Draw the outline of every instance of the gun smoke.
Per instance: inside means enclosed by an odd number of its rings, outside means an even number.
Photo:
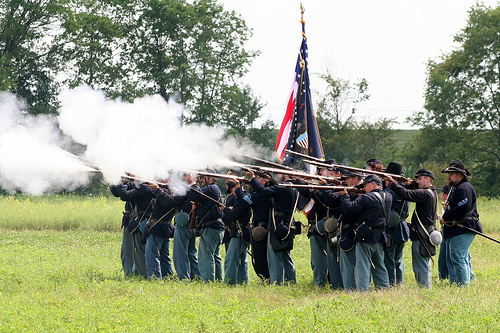
[[[107,183],[116,183],[126,171],[145,179],[158,180],[168,177],[172,171],[212,168],[230,168],[236,152],[261,155],[261,149],[247,141],[225,136],[224,128],[192,124],[180,125],[179,118],[184,106],[171,101],[167,102],[160,96],[148,96],[137,100],[133,103],[107,99],[103,92],[83,86],[63,92],[60,96],[61,105],[58,117],[42,115],[34,116],[22,112],[24,104],[9,93],[0,93],[0,116],[2,120],[0,127],[0,187],[11,193],[18,191],[34,195],[64,190],[72,191],[89,183],[94,171],[88,165],[99,168]],[[84,152],[75,156],[75,142]]]

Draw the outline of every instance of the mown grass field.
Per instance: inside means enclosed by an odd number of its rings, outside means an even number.
[[[178,332],[218,332],[223,331],[246,332],[443,332],[500,332],[500,245],[481,237],[476,237],[471,249],[476,282],[466,289],[450,286],[437,278],[437,266],[433,266],[433,290],[424,290],[417,287],[411,272],[411,258],[407,247],[405,252],[406,282],[404,286],[385,291],[372,291],[365,293],[334,291],[313,286],[310,267],[308,238],[304,235],[298,236],[292,254],[297,270],[297,285],[273,286],[261,285],[251,269],[251,283],[246,286],[229,287],[219,283],[204,284],[200,282],[184,283],[173,280],[165,281],[146,281],[139,278],[124,278],[120,268],[119,251],[121,234],[119,228],[122,203],[115,199],[106,197],[84,198],[71,196],[65,197],[17,198],[8,197],[0,198],[0,312],[0,332],[134,332],[155,331]],[[481,199],[479,209],[486,233],[500,239],[500,200]]]

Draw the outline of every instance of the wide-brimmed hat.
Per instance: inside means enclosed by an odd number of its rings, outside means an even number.
[[[443,170],[442,173],[450,173],[455,172],[463,174],[464,176],[471,177],[471,175],[469,171],[465,168],[465,166],[461,160],[455,160],[457,161],[450,162],[450,163],[449,167]]]
[[[427,176],[433,179],[433,180],[435,179],[434,175],[431,170],[425,169],[421,169],[416,172],[415,177],[418,178],[420,176]]]
[[[395,162],[389,162],[389,163],[386,168],[385,171],[387,173],[398,175],[402,175],[403,173],[403,168],[402,164]]]

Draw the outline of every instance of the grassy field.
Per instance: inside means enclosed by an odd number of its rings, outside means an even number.
[[[385,291],[372,291],[365,293],[334,291],[313,286],[309,259],[308,238],[304,235],[298,236],[292,254],[297,270],[297,285],[271,286],[260,285],[252,269],[250,285],[229,287],[219,283],[204,284],[200,282],[184,283],[177,281],[146,281],[139,278],[123,278],[119,258],[120,237],[119,228],[122,203],[113,198],[46,197],[36,198],[5,198],[0,199],[0,247],[0,332],[96,332],[133,332],[156,331],[179,332],[213,332],[224,331],[247,332],[379,332],[492,332],[500,330],[500,245],[478,236],[470,249],[477,281],[467,288],[457,288],[437,279],[437,267],[433,266],[433,290],[418,289],[411,273],[411,260],[407,246],[404,258],[406,269],[404,286]],[[481,199],[479,209],[487,234],[500,239],[499,201]]]

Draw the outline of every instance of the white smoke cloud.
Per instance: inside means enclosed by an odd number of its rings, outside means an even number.
[[[39,195],[47,192],[65,190],[73,190],[87,183],[89,178],[88,168],[58,145],[64,141],[57,130],[54,119],[47,116],[40,116],[34,117],[21,113],[22,103],[10,94],[3,91],[0,95],[0,116],[2,120],[0,128],[0,186],[12,194],[18,190],[30,194]]]
[[[93,90],[85,85],[66,92],[60,96],[61,104],[59,119],[59,126],[66,134],[87,147],[85,157],[93,161],[102,168],[105,178],[111,182],[118,180],[119,175],[127,171],[147,179],[160,179],[166,177],[173,170],[199,170],[207,167],[222,168],[234,165],[231,161],[237,151],[251,154],[257,149],[247,141],[242,142],[231,138],[226,138],[223,128],[198,125],[180,125],[178,118],[183,106],[171,101],[167,103],[160,95],[141,98],[132,103],[106,99],[102,92]]]
[[[228,168],[235,165],[232,161],[238,152],[258,156],[258,148],[248,142],[225,137],[223,128],[198,125],[188,125],[180,126],[178,117],[183,110],[183,106],[174,102],[166,102],[161,96],[148,96],[131,103],[107,99],[103,92],[83,86],[65,92],[60,95],[61,107],[58,117],[42,116],[32,116],[22,112],[23,104],[9,93],[0,93],[0,186],[10,192],[20,191],[34,195],[63,190],[73,190],[88,183],[95,169],[89,169],[88,164],[94,165],[101,170],[107,182],[116,183],[125,172],[130,172],[143,179],[158,180],[167,177],[172,171],[197,170],[208,168]],[[65,150],[68,145],[68,137],[86,148],[84,156],[76,157]]]

